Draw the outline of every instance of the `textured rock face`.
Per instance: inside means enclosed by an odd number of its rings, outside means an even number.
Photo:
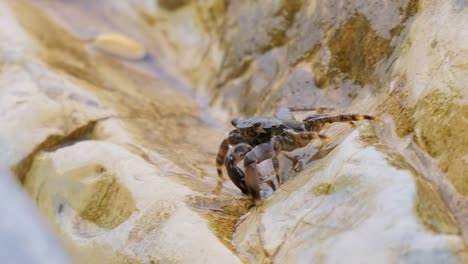
[[[456,263],[464,258],[464,244],[455,220],[432,185],[425,180],[421,175],[413,174],[412,168],[391,149],[375,142],[369,141],[369,137],[376,136],[370,127],[363,126],[358,130],[353,132],[325,158],[297,175],[264,205],[253,210],[237,227],[235,243],[244,249],[260,262],[297,263],[307,263],[312,260],[330,263],[392,262],[409,263]]]
[[[77,262],[88,263],[342,263],[468,263],[467,133],[467,68],[468,11],[463,1],[220,1],[42,1],[5,1],[0,3],[0,127],[0,169],[12,170],[60,236]],[[261,188],[266,202],[249,210],[250,202],[228,181],[220,190],[214,166],[215,156],[231,116],[273,115],[278,106],[334,107],[333,113],[362,113],[383,116],[383,123],[360,122],[355,130],[346,124],[334,125],[323,132],[334,138],[329,142],[317,143],[281,156],[282,188],[273,194],[266,185]],[[268,160],[259,166],[263,174],[272,174]],[[310,113],[299,113],[298,119]]]
[[[385,155],[379,157],[377,153],[366,156],[368,150],[358,147],[345,150],[339,148],[331,150],[326,159],[317,161],[301,152],[294,156],[300,163],[310,164],[266,204],[250,214],[237,228],[235,243],[259,262],[309,262],[313,260],[334,263],[349,260],[353,262],[451,262],[451,252],[457,252],[458,261],[467,261],[461,234],[467,242],[467,198],[463,190],[466,174],[466,133],[458,133],[466,130],[466,97],[468,93],[465,83],[468,68],[461,62],[467,59],[466,47],[467,31],[456,26],[467,21],[466,5],[458,1],[436,1],[428,2],[408,1],[376,2],[372,4],[356,1],[309,1],[300,3],[300,8],[280,8],[283,12],[275,12],[260,23],[256,20],[264,14],[264,8],[248,8],[240,3],[231,5],[226,19],[237,26],[226,28],[228,45],[220,79],[220,90],[235,96],[217,98],[224,104],[233,105],[236,110],[247,115],[272,114],[277,105],[311,106],[335,106],[339,112],[362,112],[388,115],[386,123],[396,122],[395,135],[387,127],[372,135],[376,142],[372,146]],[[405,172],[410,182],[399,187],[385,180],[386,175],[400,184],[405,181],[394,176]],[[279,32],[287,38],[275,45],[274,36],[264,32]],[[379,192],[379,184],[368,184],[367,177],[377,177],[383,185]],[[338,157],[343,150],[351,161],[339,161]],[[344,146],[355,139],[349,135],[342,141]],[[324,187],[333,189],[331,194],[322,195]],[[242,26],[258,33],[245,34]],[[386,217],[379,220],[379,214],[386,211]],[[366,193],[360,195],[354,186]],[[297,4],[284,1],[286,5],[294,6]],[[414,238],[410,243],[407,239],[408,235]],[[385,199],[377,198],[383,192]],[[373,164],[383,162],[372,169]],[[406,196],[408,201],[398,200]],[[393,206],[385,202],[397,202]],[[412,137],[418,146],[412,143]]]
[[[5,51],[1,75],[2,106],[1,125],[2,167],[13,170],[20,181],[62,238],[76,261],[84,263],[150,263],[154,262],[217,263],[222,260],[232,263],[242,262],[230,243],[235,224],[248,205],[248,201],[235,191],[232,184],[212,195],[217,188],[217,180],[211,171],[217,146],[222,138],[222,132],[210,126],[210,118],[192,97],[183,84],[161,71],[152,59],[128,63],[120,57],[113,58],[94,48],[93,41],[83,40],[72,34],[59,24],[61,17],[53,11],[69,10],[71,18],[83,19],[87,13],[58,2],[52,5],[35,6],[28,2],[13,1],[1,4],[3,24],[13,24],[18,32],[5,39],[17,45],[5,45],[5,49],[24,47],[24,52],[10,58],[10,50]],[[15,38],[17,34],[24,34],[21,39]],[[72,28],[77,25],[67,24]]]
[[[170,175],[163,177],[163,171],[122,147],[111,143],[90,140],[78,143],[61,149],[49,154],[41,154],[37,156],[29,174],[35,177],[28,178],[25,184],[26,189],[38,202],[39,207],[50,217],[60,224],[61,232],[73,242],[84,247],[83,251],[92,254],[82,261],[99,263],[104,245],[111,245],[117,255],[110,262],[124,263],[132,259],[137,262],[145,259],[164,262],[207,263],[223,259],[233,263],[240,262],[218,239],[210,230],[204,218],[189,207],[185,200],[197,197],[197,193],[184,186],[171,181]]]

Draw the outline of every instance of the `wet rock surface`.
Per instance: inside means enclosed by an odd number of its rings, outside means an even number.
[[[305,263],[311,260],[333,263],[349,262],[353,263],[368,262],[395,261],[403,263],[457,263],[465,260],[464,245],[454,217],[442,201],[433,184],[412,171],[402,160],[394,161],[396,154],[389,147],[376,143],[370,144],[364,139],[373,133],[372,129],[363,125],[360,129],[353,132],[325,158],[308,166],[262,206],[255,208],[239,225],[236,231],[235,243],[254,259],[262,263]],[[389,251],[389,244],[394,249]]]
[[[8,103],[2,118],[2,146],[11,153],[2,156],[2,165],[13,170],[20,181],[63,240],[73,258],[83,263],[133,263],[154,262],[215,263],[221,259],[231,263],[241,262],[230,242],[237,221],[250,203],[229,184],[217,195],[212,194],[218,186],[216,176],[212,173],[214,157],[223,132],[213,127],[207,114],[202,117],[204,111],[183,84],[152,65],[154,61],[128,62],[93,49],[92,44],[73,35],[52,18],[54,6],[38,6],[22,1],[13,1],[2,5],[23,34],[28,35],[21,44],[32,49],[19,60],[3,66],[2,78],[6,79],[2,86],[3,100]]]
[[[53,227],[74,259],[82,263],[336,263],[468,263],[467,146],[467,32],[468,14],[464,1],[261,1],[87,1],[41,1],[5,1],[0,3],[0,36],[4,40],[0,45],[0,169],[11,170]],[[228,120],[234,116],[272,115],[279,106],[314,107],[332,107],[331,114],[350,113],[373,114],[383,117],[383,123],[358,122],[356,128],[343,124],[333,125],[323,131],[333,139],[279,156],[284,186],[273,194],[267,185],[262,186],[263,204],[250,209],[251,201],[228,181],[220,189],[214,163],[219,144],[228,131]],[[258,166],[263,175],[272,175],[271,163],[267,161]],[[297,113],[300,120],[311,113]]]

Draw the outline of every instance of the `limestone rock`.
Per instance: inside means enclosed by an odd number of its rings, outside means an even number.
[[[271,3],[259,3],[249,7],[239,2],[229,7],[227,17],[225,57],[217,88],[231,95],[213,98],[218,102],[229,107],[231,111],[249,115],[272,114],[279,105],[336,107],[338,113],[347,112],[372,113],[389,116],[386,120],[386,125],[396,122],[395,133],[387,129],[383,136],[372,136],[378,143],[383,143],[389,151],[380,160],[395,160],[395,153],[399,153],[400,166],[394,162],[387,167],[383,164],[368,173],[360,173],[358,178],[350,180],[358,168],[350,170],[330,155],[338,155],[340,147],[328,152],[323,160],[313,158],[314,148],[288,155],[290,169],[285,175],[296,175],[262,207],[250,213],[237,228],[235,241],[242,252],[246,252],[259,262],[284,262],[305,263],[315,260],[333,263],[347,260],[357,263],[368,261],[435,262],[466,262],[467,220],[468,197],[463,192],[466,167],[465,159],[467,146],[466,121],[466,68],[461,61],[466,61],[468,54],[466,48],[467,30],[456,25],[466,24],[466,7],[458,1],[378,1],[371,4],[357,1],[301,1],[295,2],[277,1],[278,6],[287,4],[291,9],[281,8],[282,12],[270,12],[261,6],[276,7]],[[411,165],[402,167],[412,172],[406,175],[417,191],[404,194],[399,189],[394,200],[389,193],[383,200],[371,195],[377,184],[365,195],[370,199],[353,214],[346,215],[347,208],[355,208],[337,200],[344,196],[333,184],[343,178],[358,186],[369,175],[395,176],[388,170],[401,169],[401,162]],[[396,206],[410,205],[405,214],[405,225],[411,222],[413,232],[422,232],[414,235],[411,243],[406,242],[404,227],[395,218],[391,227],[375,219],[379,212],[370,207],[377,200],[381,210],[385,210],[385,203],[403,199],[409,199]],[[371,167],[367,160],[377,162],[379,154],[362,157],[362,169]],[[345,151],[350,158],[365,153],[366,149],[358,147],[353,151],[349,149]],[[387,182],[378,193],[391,192],[391,183]],[[280,34],[286,39],[274,45],[274,34]],[[371,232],[382,240],[372,242],[374,238],[366,236],[363,230]],[[338,203],[340,213],[332,215],[334,201]],[[362,221],[368,227],[354,233]],[[341,138],[343,144],[355,139]],[[345,226],[342,236],[337,226]],[[385,233],[393,227],[391,238]],[[303,185],[313,190],[306,194]],[[296,169],[306,166],[297,176]],[[344,168],[334,173],[328,170]],[[446,232],[453,236],[447,239]]]
[[[261,206],[252,210],[236,229],[235,243],[259,263],[308,263],[313,260],[325,263],[393,263],[456,263],[466,261],[468,256],[464,250],[464,243],[454,217],[448,210],[433,185],[411,168],[398,153],[385,145],[367,143],[365,139],[374,132],[364,126],[353,132],[325,158],[306,168]]]
[[[79,260],[88,263],[99,263],[99,259],[95,258],[103,248],[111,246],[115,254],[123,256],[136,262],[143,261],[195,263],[214,263],[218,260],[224,260],[229,263],[240,263],[237,257],[228,249],[222,245],[211,231],[205,219],[190,208],[184,201],[197,194],[188,188],[172,181],[170,177],[162,177],[163,173],[158,168],[121,146],[111,143],[90,140],[60,149],[51,153],[42,153],[37,156],[25,182],[26,189],[38,203],[39,208],[57,225],[60,232],[65,238],[78,247],[79,252],[89,257]]]
[[[241,262],[230,242],[236,222],[249,204],[229,184],[215,196],[211,193],[218,187],[214,173],[205,176],[205,171],[212,168],[214,154],[206,155],[223,139],[220,131],[210,126],[210,116],[199,117],[203,111],[191,95],[186,92],[183,85],[163,72],[149,73],[144,70],[154,66],[152,62],[141,68],[125,64],[116,58],[94,52],[87,48],[88,44],[67,31],[43,9],[31,3],[14,1],[0,4],[6,15],[1,18],[14,25],[21,35],[29,36],[17,40],[30,52],[20,59],[14,58],[2,68],[0,75],[1,125],[1,167],[13,171],[61,237],[73,258],[80,262],[91,263],[139,263],[151,261],[197,263]]]

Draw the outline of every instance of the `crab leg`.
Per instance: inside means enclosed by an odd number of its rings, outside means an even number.
[[[222,165],[223,167],[224,160],[229,150],[229,145],[235,145],[243,142],[242,138],[238,130],[232,130],[227,138],[224,139],[220,145],[218,153],[216,159],[216,166],[218,175],[221,180],[225,179],[224,178],[222,174]]]
[[[310,143],[313,139],[325,139],[329,138],[326,135],[320,134],[316,132],[301,132],[289,131],[285,131],[284,136],[276,137],[276,139],[280,144],[276,143],[275,145],[280,147],[279,151],[280,150],[288,151],[292,151],[295,149],[304,147]]]
[[[352,121],[368,120],[377,121],[382,121],[379,117],[369,115],[347,114],[342,115],[337,115],[333,116],[327,115],[315,115],[308,117],[303,120],[306,130],[311,131],[319,131],[326,123],[343,122],[349,122],[353,125]]]
[[[277,180],[278,186],[279,189],[281,186],[281,181],[279,167],[278,151],[277,153],[276,150],[272,156],[272,162],[274,170],[275,175]],[[273,183],[269,182],[270,188],[271,186],[273,190],[276,190],[276,188]]]
[[[245,174],[245,178],[248,190],[256,205],[258,205],[261,201],[260,191],[259,187],[260,183],[260,179],[259,174],[257,170],[256,165],[262,162],[267,159],[272,158],[275,153],[274,148],[272,142],[268,142],[270,143],[265,143],[258,145],[246,155],[244,160]]]
[[[229,149],[228,138],[225,138],[220,145],[218,153],[216,159],[216,167],[218,176],[221,180],[224,178],[222,174],[222,170],[223,162]]]
[[[241,143],[236,145],[229,151],[224,160],[225,165],[228,173],[228,175],[231,180],[244,194],[248,195],[249,191],[246,184],[245,176],[241,169],[236,164],[243,159],[246,155],[246,154],[252,150],[251,146],[245,143]]]
[[[325,135],[314,132],[302,132],[286,131],[282,136],[274,136],[271,141],[274,150],[272,157],[272,161],[275,174],[278,183],[278,187],[281,187],[281,181],[279,169],[279,164],[278,155],[281,150],[289,151],[293,151],[294,149],[303,147],[310,143],[311,140],[316,139],[325,139],[329,138]]]

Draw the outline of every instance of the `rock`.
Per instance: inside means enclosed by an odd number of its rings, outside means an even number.
[[[377,144],[368,144],[362,139],[367,137],[371,131],[354,131],[324,159],[306,168],[261,206],[251,211],[236,229],[235,243],[260,263],[307,263],[313,260],[319,260],[326,263],[349,263],[373,262],[385,263],[394,260],[404,263],[455,263],[466,261],[467,254],[454,217],[448,210],[433,185],[410,169],[411,165],[404,163],[398,153],[383,145]],[[389,251],[389,244],[394,250]],[[327,185],[327,191],[322,190]]]
[[[2,215],[0,222],[0,244],[2,245],[0,249],[0,257],[4,263],[55,263],[59,264],[66,263],[71,263],[63,248],[58,242],[44,222],[37,209],[24,192],[19,187],[14,180],[13,176],[6,172],[2,172],[0,176],[0,208]]]
[[[407,87],[406,101],[402,107],[409,109],[416,142],[422,147],[433,157],[438,160],[438,164],[460,194],[468,196],[468,165],[464,159],[468,138],[465,131],[467,125],[468,109],[467,101],[468,95],[468,89],[465,84],[468,80],[468,66],[464,63],[468,58],[464,39],[468,38],[468,30],[459,28],[457,26],[468,22],[465,8],[461,2],[453,1],[439,1],[423,9],[410,27],[405,45],[401,55],[395,62],[392,74],[394,84],[392,94],[399,93],[400,85]],[[404,124],[397,124],[404,127]]]
[[[146,53],[145,48],[135,41],[123,35],[116,33],[106,33],[98,36],[92,41],[93,46],[103,51],[112,55],[118,56],[126,59],[137,60],[144,58]]]
[[[404,194],[399,190],[394,199],[388,194],[383,200],[376,197],[366,201],[356,214],[345,216],[350,205],[340,204],[337,215],[333,215],[333,202],[342,197],[334,184],[339,179],[349,179],[351,184],[359,184],[365,179],[365,172],[353,181],[348,168],[336,173],[330,173],[329,168],[341,166],[339,161],[331,157],[338,149],[328,151],[324,160],[314,158],[314,147],[288,156],[291,161],[285,166],[295,166],[286,175],[294,178],[268,200],[265,205],[249,214],[236,230],[236,244],[258,262],[308,262],[319,259],[330,263],[341,262],[341,256],[352,262],[375,261],[379,262],[394,259],[404,262],[466,262],[466,252],[463,248],[467,241],[468,197],[463,193],[464,161],[467,146],[466,133],[460,134],[466,128],[466,89],[463,85],[467,68],[459,62],[468,56],[463,40],[467,31],[455,25],[464,24],[467,18],[461,3],[456,1],[442,2],[403,1],[388,3],[383,1],[372,3],[311,1],[303,4],[291,14],[283,7],[284,13],[263,11],[262,5],[275,6],[263,3],[248,7],[241,3],[233,4],[227,12],[225,58],[215,95],[226,93],[231,95],[214,97],[221,105],[236,106],[233,111],[248,115],[271,115],[280,105],[334,107],[340,112],[376,113],[382,115],[390,114],[395,121],[398,136],[387,131],[384,136],[371,136],[393,150],[380,159],[395,159],[395,153],[400,153],[405,169],[412,172],[406,175],[417,191]],[[379,213],[370,208],[373,199],[380,205],[403,198],[408,200],[402,204],[411,205],[404,214],[421,233],[412,235],[412,243],[406,241],[403,225],[398,225],[398,219],[390,220],[394,229],[386,241],[386,226],[373,218]],[[262,34],[269,31],[280,32],[288,38],[276,46],[271,34]],[[402,168],[393,162],[386,168],[383,163],[372,171],[384,174],[391,167]],[[355,151],[345,151],[350,158],[366,150],[358,147]],[[381,238],[378,242],[364,236],[363,230]],[[300,175],[294,175],[299,164],[307,165]],[[328,225],[337,221],[344,233]],[[393,187],[386,185],[377,193],[385,193]],[[362,230],[352,235],[356,227],[362,220]],[[387,249],[394,246],[401,249],[391,254]],[[292,17],[292,22],[277,23],[286,17]],[[321,190],[330,185],[335,192]],[[314,218],[309,221],[297,218],[301,216]],[[379,189],[378,185],[373,185],[369,193]],[[302,186],[308,186],[312,193],[306,193]],[[297,183],[302,175],[307,175],[307,179]],[[284,1],[283,5],[288,5],[292,8],[295,4]],[[408,137],[412,133],[417,146]],[[354,243],[347,244],[348,234]],[[426,248],[422,250],[418,243],[424,243]],[[363,157],[363,166],[370,167]],[[347,144],[349,138],[345,138],[341,144]],[[358,247],[357,240],[365,243]],[[334,245],[341,248],[334,252]],[[443,38],[442,46],[436,47]],[[325,175],[321,182],[319,175]],[[452,236],[447,239],[447,232]]]
[[[112,115],[112,111],[97,102],[96,96],[82,89],[76,84],[71,82],[56,72],[50,71],[44,63],[31,58],[37,51],[30,40],[25,37],[26,33],[20,30],[20,27],[6,7],[2,4],[0,8],[6,15],[2,17],[2,23],[11,24],[11,28],[16,28],[18,34],[5,35],[5,42],[10,45],[5,45],[1,55],[6,58],[0,76],[0,101],[2,108],[0,115],[0,122],[2,126],[0,133],[0,142],[3,154],[0,158],[0,169],[7,170],[13,167],[18,177],[22,180],[35,152],[42,148],[47,148],[60,144],[66,140],[73,140],[86,134],[95,121]],[[15,51],[18,47],[22,48],[21,58],[19,52]]]
[[[2,168],[6,169],[12,166],[22,182],[34,155],[38,150],[51,147],[83,137],[91,130],[97,120],[110,116],[112,112],[97,104],[95,97],[81,90],[58,75],[47,71],[42,65],[31,62],[25,69],[13,66],[6,68],[0,78],[0,85],[2,89],[2,94],[0,98],[4,111],[0,118],[3,125],[0,135],[1,146],[9,153],[2,156]]]
[[[96,255],[100,254],[103,248],[111,246],[114,250],[109,255],[123,256],[134,261],[179,262],[212,263],[216,260],[225,260],[229,263],[240,263],[237,257],[219,241],[211,231],[205,219],[195,211],[184,201],[199,194],[180,184],[174,183],[170,176],[163,177],[164,173],[155,166],[121,146],[106,142],[89,140],[71,146],[62,148],[54,152],[38,154],[25,182],[25,188],[38,203],[39,208],[57,225],[62,236],[78,247],[79,254],[89,254],[89,259],[81,259],[85,262],[97,262]]]
[[[26,2],[13,2],[8,6],[0,5],[9,16],[1,17],[10,20],[23,35],[30,35],[20,43],[32,51],[27,56],[2,67],[0,75],[1,107],[1,168],[12,169],[63,241],[73,258],[88,263],[137,263],[154,261],[169,262],[239,263],[241,259],[231,244],[232,235],[236,222],[250,204],[235,191],[233,184],[229,184],[216,196],[212,194],[217,188],[217,177],[214,172],[205,175],[214,162],[214,154],[222,137],[221,132],[210,125],[210,117],[206,115],[191,95],[184,91],[183,85],[161,72],[150,74],[131,65],[125,65],[116,59],[88,51],[85,43],[68,32],[47,15],[45,10]]]

